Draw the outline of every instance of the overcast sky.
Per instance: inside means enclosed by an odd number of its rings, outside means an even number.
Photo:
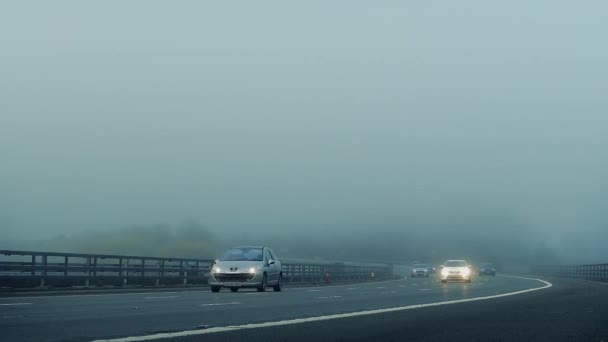
[[[349,229],[359,222],[371,226],[412,211],[438,212],[452,207],[491,208],[508,212],[533,227],[533,235],[559,245],[574,236],[607,236],[608,224],[608,1],[300,1],[215,1],[70,1],[6,2],[0,5],[0,231],[5,238],[41,238],[88,229],[107,229],[142,223],[174,222],[195,217],[215,231]]]

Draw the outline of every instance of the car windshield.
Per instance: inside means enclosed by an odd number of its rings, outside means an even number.
[[[467,263],[465,261],[461,260],[454,260],[450,261],[447,261],[444,266],[447,267],[467,267]]]
[[[493,264],[489,263],[485,263],[481,265],[481,267],[486,268],[492,268],[494,267]]]
[[[233,248],[226,251],[220,259],[220,261],[263,261],[263,253],[262,248]]]
[[[415,268],[427,268],[429,267],[425,264],[416,264],[412,266]]]

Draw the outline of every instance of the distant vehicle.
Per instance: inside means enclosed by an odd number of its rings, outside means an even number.
[[[428,271],[429,269],[428,273],[431,274],[435,274],[436,272],[436,268],[431,266],[429,266]]]
[[[429,277],[429,266],[425,264],[416,264],[412,265],[411,277],[415,277],[420,276]]]
[[[274,252],[269,247],[237,247],[227,250],[220,259],[216,260],[209,275],[209,283],[212,292],[219,292],[223,286],[228,288],[233,292],[237,292],[239,288],[256,288],[258,292],[264,292],[268,286],[272,286],[275,292],[281,291],[282,287],[282,267]]]
[[[445,283],[449,281],[465,281],[469,283],[471,282],[471,268],[465,260],[447,260],[444,265],[440,266],[441,270],[441,282]]]
[[[482,263],[479,268],[479,274],[480,276],[487,275],[495,276],[496,274],[496,270],[495,266],[491,263]]]

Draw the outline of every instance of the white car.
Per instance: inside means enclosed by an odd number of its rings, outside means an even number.
[[[471,267],[465,260],[449,260],[444,263],[444,265],[440,266],[441,270],[441,282],[445,283],[449,281],[464,281],[470,283],[471,279],[472,272]]]

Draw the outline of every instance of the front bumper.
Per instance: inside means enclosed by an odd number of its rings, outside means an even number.
[[[468,275],[462,274],[448,274],[446,275],[442,274],[441,276],[441,280],[450,281],[467,281],[471,279],[471,275],[469,273]]]
[[[263,277],[262,273],[256,272],[255,274],[245,273],[220,273],[210,274],[208,280],[209,285],[215,287],[222,287],[245,288],[256,288],[262,285]]]

